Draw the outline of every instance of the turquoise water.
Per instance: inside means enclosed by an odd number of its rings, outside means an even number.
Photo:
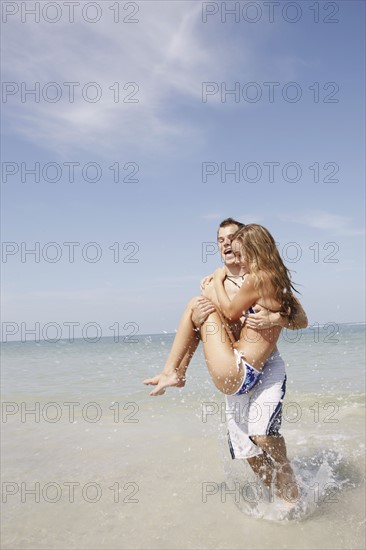
[[[185,389],[170,389],[164,397],[152,398],[141,380],[161,371],[174,335],[140,335],[133,344],[105,337],[95,344],[79,339],[72,342],[10,342],[2,345],[2,414],[3,450],[2,458],[3,548],[311,548],[364,548],[365,364],[364,325],[333,325],[281,335],[279,348],[287,366],[288,383],[282,428],[289,454],[299,479],[308,486],[312,504],[305,515],[294,521],[281,521],[274,504],[265,501],[254,504],[242,496],[223,492],[222,482],[232,488],[255,482],[245,462],[230,460],[226,443],[225,412],[223,396],[217,392],[207,373],[201,347],[190,365]],[[73,502],[69,491],[74,483]]]
[[[126,396],[142,390],[141,380],[160,372],[175,334],[135,336],[136,342],[127,343],[122,340],[117,343],[112,338],[102,338],[99,342],[91,343],[79,338],[72,343],[66,340],[61,340],[55,343],[45,342],[9,342],[2,345],[4,366],[2,375],[3,391],[7,394],[55,395],[102,396],[113,396],[118,388],[118,395]],[[288,367],[288,372],[291,383],[298,392],[319,391],[338,394],[344,391],[363,391],[365,386],[365,326],[357,324],[353,325],[337,325],[333,322],[329,327],[283,332],[278,343],[278,347]],[[209,382],[201,347],[200,346],[189,373],[189,387],[196,390]]]

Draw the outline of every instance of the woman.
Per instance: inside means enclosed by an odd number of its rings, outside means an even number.
[[[149,395],[162,395],[167,387],[184,385],[183,371],[199,342],[197,330],[200,330],[207,366],[216,388],[228,395],[247,393],[258,382],[265,362],[275,349],[282,327],[277,326],[264,330],[257,330],[246,327],[245,322],[241,331],[239,341],[235,341],[227,323],[223,319],[222,314],[231,322],[239,320],[255,303],[271,311],[278,311],[293,321],[296,312],[297,302],[292,292],[293,288],[288,271],[283,262],[276,247],[274,239],[264,227],[256,224],[249,224],[240,229],[233,235],[232,246],[237,258],[247,274],[241,287],[232,301],[228,298],[223,284],[226,276],[225,268],[219,268],[214,274],[214,285],[220,308],[213,311],[199,329],[193,323],[191,314],[192,306],[196,299],[190,301],[182,317],[173,345],[162,374],[144,383],[157,386]]]
[[[220,312],[232,322],[237,320],[256,303],[272,311],[279,311],[292,321],[296,313],[297,301],[293,294],[293,288],[288,271],[279,254],[273,238],[265,228],[254,223],[239,229],[233,236],[232,247],[239,261],[247,274],[241,287],[231,302],[225,291],[223,282],[226,276],[225,268],[218,269],[214,275],[214,284],[221,312],[216,310],[210,314],[200,328],[201,339],[208,369],[216,387],[228,396],[257,393],[257,404],[262,399],[266,406],[266,391],[273,397],[276,388],[278,405],[282,402],[286,380],[282,358],[282,367],[271,368],[270,363],[275,356],[276,344],[281,330],[279,326],[263,330],[251,329],[244,324],[240,334],[240,338],[236,343]],[[299,498],[299,490],[286,455],[285,442],[275,429],[275,425],[281,410],[281,405],[264,423],[255,425],[252,429],[252,440],[277,467],[276,486],[279,496],[292,503]],[[183,385],[181,370],[188,361],[197,346],[197,329],[191,319],[192,303],[190,301],[183,315],[165,368],[161,375],[145,382],[157,386],[150,395],[159,395],[165,392],[166,387]],[[262,377],[263,366],[268,359],[265,372]],[[272,479],[263,479],[266,484],[272,483]],[[258,382],[263,382],[262,387],[258,389]]]

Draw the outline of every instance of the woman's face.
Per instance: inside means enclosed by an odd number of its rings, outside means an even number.
[[[238,240],[233,240],[231,244],[232,244],[232,249],[235,256],[236,262],[238,264],[242,266],[243,267],[247,267],[247,261],[245,255],[245,253],[240,244]]]

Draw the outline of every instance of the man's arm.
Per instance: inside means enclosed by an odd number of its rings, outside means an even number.
[[[305,312],[299,300],[295,297],[296,304],[297,310],[293,321],[289,320],[288,316],[282,316],[282,323],[278,323],[284,328],[287,328],[291,330],[305,329],[308,325],[308,320]]]
[[[295,298],[297,305],[297,311],[293,321],[289,320],[288,316],[284,316],[279,313],[274,313],[256,304],[254,307],[255,314],[248,314],[246,317],[246,326],[255,329],[263,329],[270,328],[274,326],[281,326],[282,328],[286,328],[290,330],[296,330],[306,328],[308,324],[308,320],[305,312],[300,302]]]

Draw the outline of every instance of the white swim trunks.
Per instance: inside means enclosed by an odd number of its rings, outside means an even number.
[[[282,403],[286,389],[286,375],[284,362],[279,352],[275,351],[268,359],[262,371],[260,378],[252,389],[246,393],[226,396],[226,415],[228,427],[228,442],[232,458],[248,458],[262,454],[261,448],[254,444],[250,437],[257,435],[278,435],[282,418]]]

